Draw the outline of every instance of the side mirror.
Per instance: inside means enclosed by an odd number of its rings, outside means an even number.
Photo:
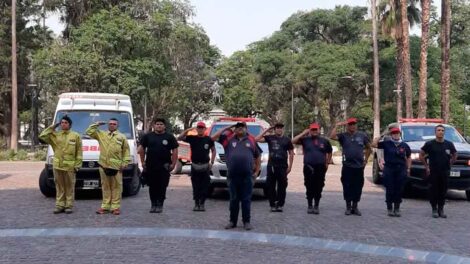
[[[466,136],[465,138],[466,142],[470,144],[470,136]]]

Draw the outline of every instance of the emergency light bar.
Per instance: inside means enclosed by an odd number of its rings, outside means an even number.
[[[128,100],[131,98],[127,95],[119,94],[98,93],[97,93],[63,93],[59,95],[59,98],[76,99],[105,99],[124,100]]]
[[[229,121],[246,122],[256,122],[256,118],[251,118],[235,117],[221,117],[217,120],[220,121]]]
[[[418,118],[400,118],[399,121],[399,123],[442,123],[444,122],[443,119],[436,119]]]

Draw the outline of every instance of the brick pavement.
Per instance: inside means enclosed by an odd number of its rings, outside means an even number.
[[[296,159],[293,172],[289,177],[288,195],[284,213],[268,213],[268,202],[257,194],[254,198],[252,213],[254,232],[280,234],[365,243],[375,245],[392,246],[442,252],[469,257],[470,233],[468,229],[468,220],[470,216],[469,205],[461,192],[452,192],[449,196],[448,210],[449,219],[430,219],[430,207],[424,196],[419,194],[415,197],[404,201],[402,218],[390,218],[386,216],[383,189],[367,180],[364,189],[363,200],[360,205],[363,212],[363,217],[344,216],[344,207],[339,176],[341,165],[332,165],[329,170],[319,215],[307,215],[300,155]],[[204,213],[192,212],[190,181],[186,175],[172,176],[164,211],[162,215],[149,214],[148,188],[144,188],[137,196],[125,198],[122,206],[123,214],[117,217],[109,215],[100,216],[93,213],[99,205],[99,194],[91,193],[80,195],[76,203],[76,212],[71,215],[52,215],[54,200],[43,196],[38,189],[38,175],[44,164],[31,162],[12,163],[0,162],[0,229],[16,228],[59,227],[148,227],[221,230],[228,217],[228,209],[227,192],[219,190],[206,206],[208,211]],[[249,248],[255,248],[253,254],[243,253],[242,242],[238,242],[172,238],[166,239],[168,246],[161,243],[161,239],[141,238],[97,238],[79,239],[79,245],[94,250],[94,245],[99,245],[101,241],[111,241],[122,249],[127,247],[125,241],[143,241],[138,243],[144,255],[156,256],[165,252],[181,251],[182,255],[192,258],[198,251],[198,245],[211,252],[208,259],[216,261],[220,255],[234,258],[236,263],[245,263],[244,255],[256,261],[259,254],[265,257],[261,260],[270,260],[270,252],[283,252],[282,256],[291,261],[285,262],[311,262],[312,256],[319,259],[318,263],[340,263],[346,258],[348,263],[399,263],[392,258],[376,258],[366,255],[337,252],[310,250],[292,247],[279,251],[279,246],[261,245],[251,242]],[[26,262],[30,262],[47,249],[40,241],[49,241],[51,250],[63,243],[67,243],[68,238],[35,238],[31,240],[23,238],[1,238],[0,243],[7,246],[0,250],[6,250],[6,254],[0,254],[0,260],[6,263],[15,263],[21,259],[15,252],[25,247],[31,248],[31,258],[26,258]],[[81,253],[79,249],[69,249],[66,254],[73,259]],[[145,253],[149,244],[155,244],[155,254]],[[185,263],[185,258],[161,261]],[[93,256],[97,256],[97,251],[91,253],[88,263],[93,263]],[[126,260],[137,259],[132,253]],[[97,259],[96,263],[108,263],[104,260]],[[370,167],[365,174],[370,176]]]

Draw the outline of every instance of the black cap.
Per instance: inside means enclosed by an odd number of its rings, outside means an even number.
[[[246,127],[246,123],[244,122],[240,122],[236,123],[235,127],[237,128],[240,127]]]
[[[284,126],[284,124],[280,123],[276,123],[274,126],[274,128],[283,128]]]

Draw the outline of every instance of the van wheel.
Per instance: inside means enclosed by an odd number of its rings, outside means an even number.
[[[470,190],[466,190],[465,193],[466,191],[466,197],[467,201],[470,201]]]
[[[141,186],[140,175],[139,169],[137,169],[131,181],[127,182],[123,187],[123,196],[132,196],[138,194],[139,191]]]
[[[214,191],[215,191],[215,187],[212,185],[210,185],[207,192],[207,197],[213,197]]]
[[[171,173],[172,174],[180,174],[182,173],[182,169],[183,165],[181,161],[179,159],[176,163],[175,167]]]
[[[267,186],[265,186],[261,189],[263,189],[263,194],[264,198],[268,198],[268,196],[269,192]]]
[[[373,183],[377,184],[381,184],[382,183],[382,179],[380,177],[380,168],[378,163],[378,159],[375,157],[373,161],[373,165],[372,178]]]
[[[49,181],[48,178],[48,173],[45,167],[41,172],[39,179],[39,184],[40,190],[43,195],[47,197],[53,197],[56,195],[55,186],[52,186]]]

